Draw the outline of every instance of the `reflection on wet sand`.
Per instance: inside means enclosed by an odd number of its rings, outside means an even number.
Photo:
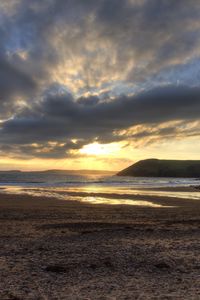
[[[158,208],[175,207],[174,202],[172,207],[171,202],[170,204],[162,203],[158,197],[163,196],[170,198],[169,194],[166,192],[164,196],[162,192],[155,192],[153,196],[152,191],[149,192],[144,190],[131,190],[113,189],[108,190],[108,189],[100,187],[88,186],[89,187],[69,188],[65,189],[61,188],[33,188],[11,187],[6,186],[2,192],[10,194],[21,194],[35,196],[40,197],[44,197],[55,198],[61,200],[75,201],[93,204],[119,205],[145,206],[146,207]],[[171,197],[175,198],[174,193]],[[177,197],[180,198],[178,193]]]
[[[130,199],[132,200],[122,199],[113,199],[95,196],[91,196],[89,197],[74,197],[74,200],[77,200],[81,202],[87,202],[93,204],[98,204],[117,205],[127,205],[140,206],[159,207],[163,207],[162,205],[153,203],[154,202],[138,200]]]
[[[91,186],[83,186],[85,187],[71,188],[67,188],[64,192],[63,188],[61,192],[76,193],[103,194],[112,195],[116,195],[121,197],[125,196],[132,197],[133,195],[137,196],[139,195],[163,197],[169,197],[185,199],[200,200],[200,191],[198,191],[193,187],[186,187],[168,188],[170,187],[162,188],[152,188],[150,189],[146,188],[134,189],[136,188],[118,187],[113,187]]]

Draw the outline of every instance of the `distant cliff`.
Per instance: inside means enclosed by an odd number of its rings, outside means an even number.
[[[125,176],[146,177],[181,177],[196,178],[200,178],[200,161],[188,160],[166,160],[152,159],[148,159],[146,160],[142,160],[121,171],[116,175],[121,176]]]

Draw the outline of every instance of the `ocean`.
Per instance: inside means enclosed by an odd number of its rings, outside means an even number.
[[[67,172],[63,171],[33,172],[26,172],[12,171],[10,172],[0,172],[0,188],[2,193],[8,193],[27,194],[37,196],[41,196],[54,197],[63,200],[75,200],[93,203],[94,204],[119,204],[146,205],[153,206],[152,202],[145,201],[146,196],[163,196],[187,199],[200,200],[200,193],[197,189],[194,193],[185,189],[181,190],[181,188],[200,185],[200,179],[192,178],[149,178],[123,177],[112,175],[108,173],[88,172]]]

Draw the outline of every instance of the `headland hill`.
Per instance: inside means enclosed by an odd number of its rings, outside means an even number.
[[[145,177],[165,177],[188,178],[200,178],[200,160],[171,160],[149,159],[145,159],[147,160],[142,160],[137,162],[129,167],[124,169],[116,174],[118,176],[124,176]]]

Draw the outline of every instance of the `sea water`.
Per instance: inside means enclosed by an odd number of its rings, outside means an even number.
[[[189,191],[184,187],[198,186],[200,183],[200,179],[196,178],[167,178],[123,177],[113,175],[106,173],[100,173],[84,172],[84,174],[78,174],[81,172],[57,172],[53,171],[43,172],[23,172],[14,171],[10,172],[0,172],[0,180],[1,192],[12,193],[18,193],[29,194],[37,196],[44,196],[53,197],[64,200],[75,200],[89,202],[95,204],[103,203],[110,204],[126,204],[152,206],[157,206],[159,205],[148,201],[144,201],[145,196],[173,197],[187,199],[200,200],[200,193],[198,189],[194,192]]]

